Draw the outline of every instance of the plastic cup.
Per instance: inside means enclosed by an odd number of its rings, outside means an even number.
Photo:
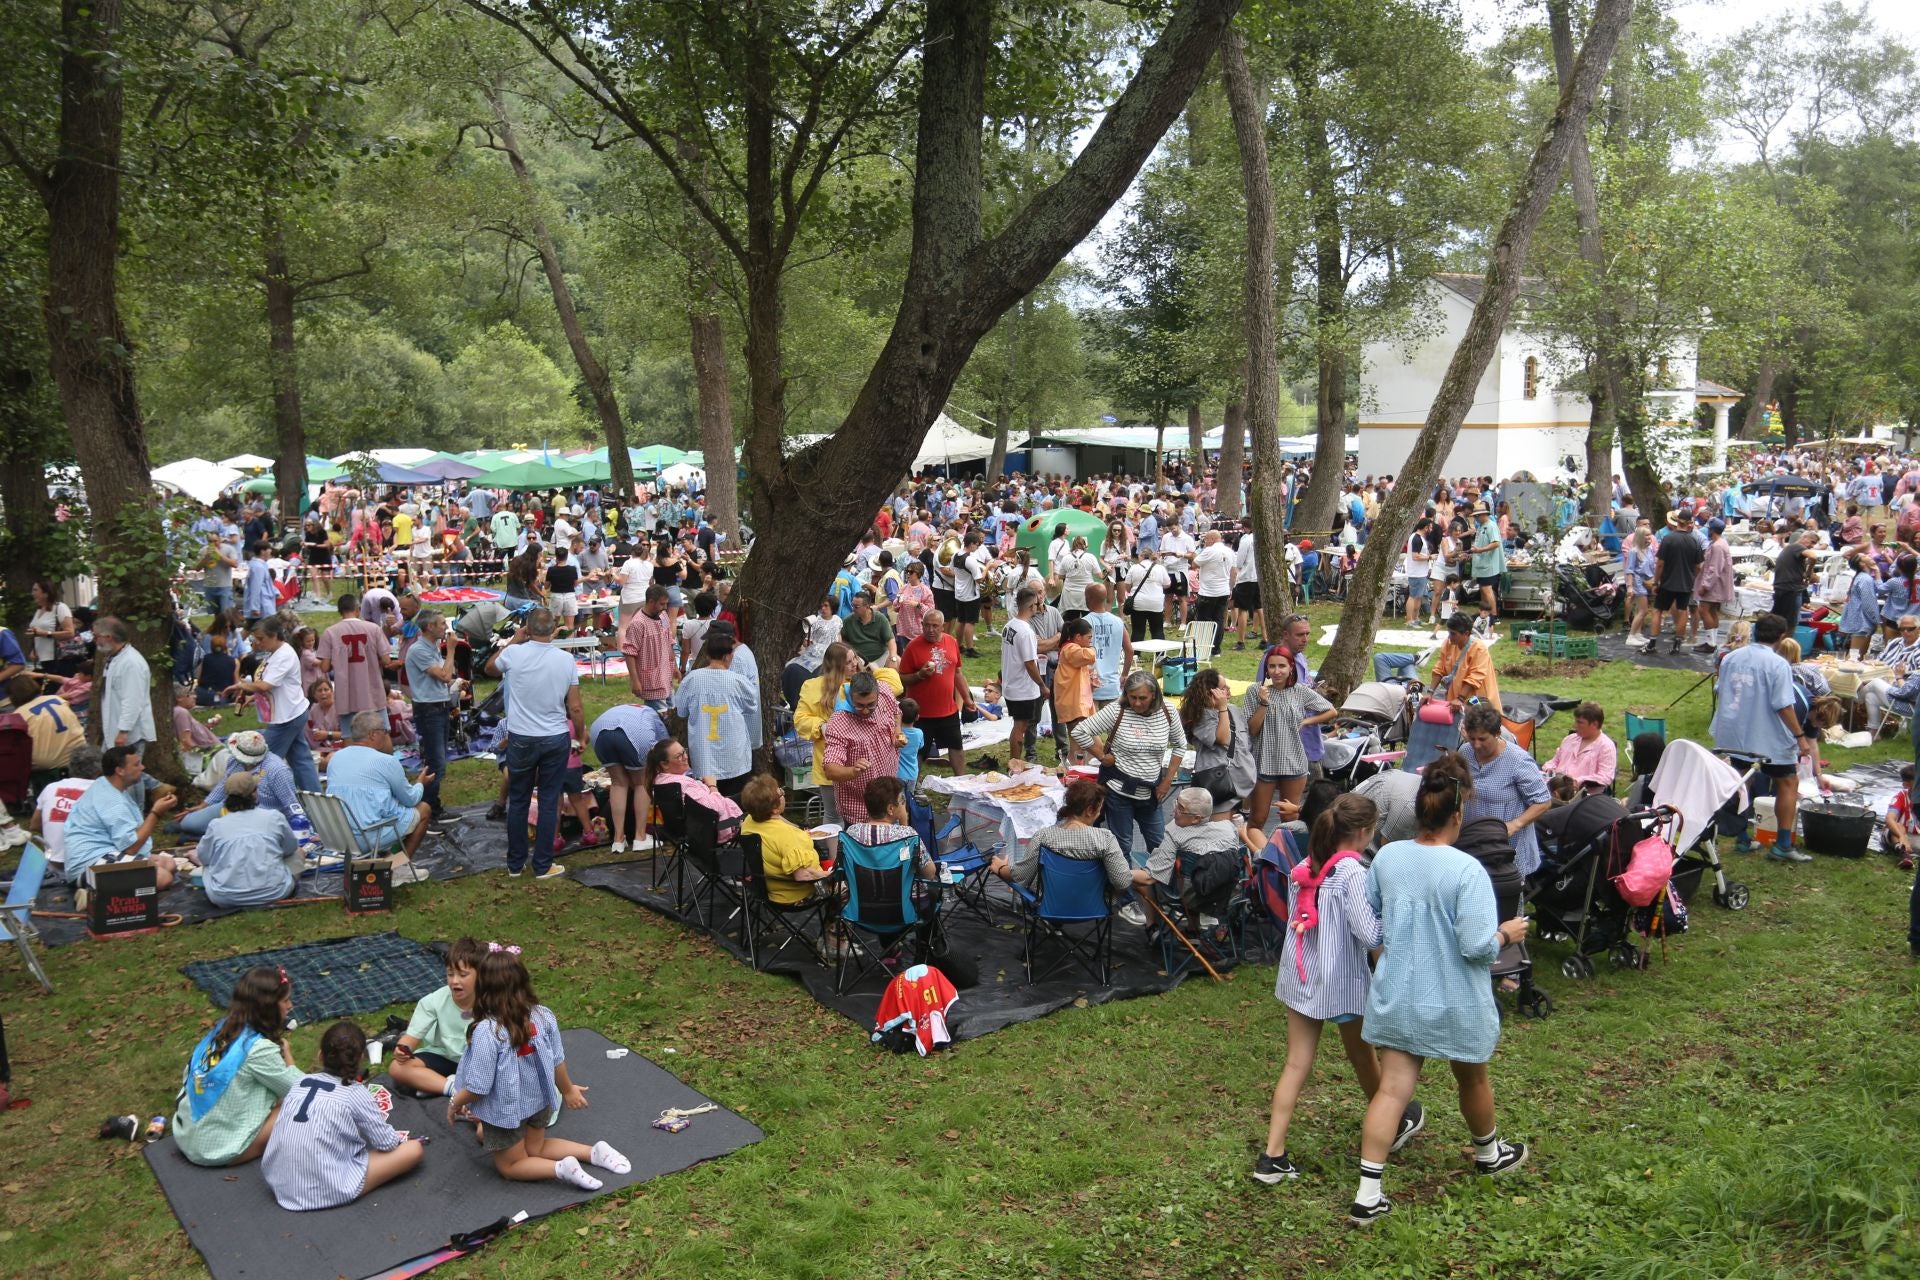
[[[367,1045],[367,1053],[370,1064],[380,1065],[382,1058],[383,1045],[378,1041],[370,1041]]]

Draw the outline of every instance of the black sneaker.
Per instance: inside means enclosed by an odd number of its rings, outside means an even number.
[[[1251,1176],[1257,1181],[1267,1185],[1276,1185],[1283,1181],[1300,1178],[1300,1171],[1284,1153],[1278,1157],[1262,1153],[1257,1159]]]
[[[1364,1206],[1356,1202],[1351,1203],[1347,1217],[1349,1223],[1358,1226],[1367,1226],[1391,1213],[1393,1206],[1389,1198],[1383,1196],[1374,1206]]]
[[[430,816],[430,820],[433,826],[442,828],[465,820],[466,815],[454,811],[441,810],[433,812]]]
[[[1424,1129],[1426,1119],[1423,1106],[1417,1101],[1409,1101],[1400,1120],[1398,1130],[1388,1153],[1396,1153]]]
[[[486,813],[487,821],[504,821],[506,814],[506,807],[503,803],[497,802],[490,806]]]
[[[1694,646],[1692,652],[1699,655],[1710,655],[1716,652],[1716,645],[1709,643],[1702,643]]]
[[[1523,1142],[1508,1142],[1503,1140],[1499,1143],[1495,1156],[1490,1160],[1475,1159],[1474,1166],[1477,1173],[1490,1176],[1498,1175],[1517,1167],[1524,1163],[1528,1155],[1528,1146]]]

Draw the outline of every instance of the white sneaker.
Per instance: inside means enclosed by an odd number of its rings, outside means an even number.
[[[625,853],[628,847],[626,840],[615,840],[609,847],[609,852],[616,855]]]
[[[9,850],[26,845],[30,839],[29,833],[17,823],[9,822],[0,827],[0,851]]]
[[[1140,927],[1145,927],[1148,923],[1148,917],[1143,907],[1137,903],[1130,903],[1121,907],[1117,913],[1122,920]]]

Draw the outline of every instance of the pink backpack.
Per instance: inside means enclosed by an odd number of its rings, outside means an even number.
[[[1624,871],[1613,877],[1613,881],[1625,902],[1636,907],[1647,907],[1658,899],[1671,880],[1675,851],[1669,842],[1656,835],[1647,837],[1634,844],[1628,865]]]

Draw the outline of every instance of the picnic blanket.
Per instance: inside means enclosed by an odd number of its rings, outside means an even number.
[[[416,1001],[445,983],[444,955],[393,930],[310,942],[288,947],[188,963],[180,969],[223,1011],[228,1007],[236,981],[249,969],[257,966],[280,967],[292,981],[294,1019],[306,1023],[375,1011],[392,1004]]]

